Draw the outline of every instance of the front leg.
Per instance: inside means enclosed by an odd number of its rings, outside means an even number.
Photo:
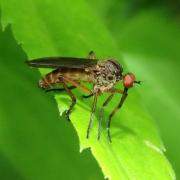
[[[109,89],[104,92],[107,93],[111,93],[109,97],[108,95],[108,97],[103,104],[100,110],[99,122],[98,127],[98,141],[100,139],[101,131],[101,123],[103,119],[104,109],[109,103],[113,97],[115,93],[123,94],[124,91],[123,90],[119,90],[114,88],[110,89]]]
[[[112,118],[117,111],[121,108],[128,94],[128,88],[124,88],[124,91],[122,96],[118,105],[112,112],[109,116],[107,129],[108,137],[109,141],[112,142],[111,140],[110,131],[110,127]]]
[[[115,94],[116,93],[123,94],[123,90],[113,89],[115,88],[107,90],[103,93],[110,93]],[[94,94],[93,92],[92,94],[86,95],[82,95],[83,98],[89,98],[93,96]],[[100,95],[100,94],[99,93],[99,95]]]

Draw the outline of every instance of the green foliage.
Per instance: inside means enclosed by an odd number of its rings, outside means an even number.
[[[21,180],[28,179],[37,180],[42,179],[46,180],[59,179],[64,179],[65,176],[67,180],[78,179],[98,179],[104,179],[97,164],[89,151],[79,155],[79,149],[78,140],[71,124],[66,122],[66,120],[62,118],[60,119],[57,111],[57,107],[52,95],[43,92],[37,88],[36,84],[37,79],[40,77],[37,71],[26,67],[28,66],[23,62],[28,58],[24,52],[14,39],[9,25],[4,32],[0,31],[0,74],[1,78],[0,99],[0,161],[0,179],[7,180]],[[66,173],[70,169],[72,173]],[[79,170],[83,168],[83,172]]]
[[[179,49],[180,45],[180,25],[178,21],[178,17],[175,10],[171,11],[172,7],[176,5],[160,8],[158,7],[142,10],[137,13],[131,18],[129,18],[128,13],[124,14],[124,21],[118,21],[118,16],[113,15],[118,13],[119,3],[114,3],[111,10],[114,13],[111,15],[107,13],[111,11],[106,7],[106,13],[102,14],[105,18],[108,14],[109,19],[103,18],[108,25],[123,53],[123,58],[128,66],[129,70],[136,72],[136,75],[144,81],[143,86],[143,93],[140,88],[139,92],[144,105],[155,121],[157,122],[160,129],[163,140],[167,149],[167,155],[176,171],[177,179],[180,177],[180,159],[177,155],[179,151],[179,139],[180,119],[178,107],[180,106],[179,102],[180,96],[179,92],[180,88],[178,83],[180,74],[179,68],[180,66],[179,58],[180,59]],[[116,28],[120,26],[122,27],[121,32]],[[126,6],[120,7],[126,9]]]
[[[121,56],[118,44],[122,38],[118,36],[117,29],[113,29],[113,25],[108,28],[111,22],[104,19],[105,10],[109,5],[104,7],[104,11],[100,13],[103,16],[97,16],[98,12],[93,11],[93,6],[82,0],[61,2],[57,0],[52,2],[47,0],[44,1],[40,0],[17,1],[13,0],[6,1],[2,0],[2,20],[4,28],[7,24],[11,24],[14,37],[21,45],[28,58],[28,59],[47,56],[69,56],[86,57],[89,50],[94,50],[99,58],[112,56],[121,59],[122,55]],[[129,96],[122,109],[113,119],[111,130],[112,138],[113,143],[110,144],[107,139],[106,129],[107,119],[108,115],[112,109],[118,102],[121,97],[114,98],[110,106],[105,111],[101,140],[97,141],[97,125],[99,114],[99,109],[105,97],[99,97],[98,104],[97,113],[92,126],[90,134],[90,139],[85,139],[87,126],[89,120],[92,100],[82,99],[81,94],[78,90],[72,91],[78,96],[78,102],[71,116],[72,123],[76,130],[80,141],[80,150],[90,147],[92,153],[98,162],[105,176],[114,179],[153,179],[174,179],[174,174],[171,166],[164,155],[164,148],[158,134],[156,126],[151,116],[145,107],[144,99],[136,92],[136,88],[141,93],[147,90],[148,84],[141,87],[136,87],[129,92]],[[131,57],[128,53],[125,57],[128,69],[137,72],[138,77],[142,77],[146,71],[140,71],[139,67],[145,63],[134,60],[135,56]],[[62,94],[56,94],[56,98],[60,112],[68,106],[69,97]],[[54,135],[54,139],[52,149],[56,143],[63,143],[64,139],[60,139]],[[52,132],[54,122],[53,122],[46,122],[46,131],[48,131],[48,123],[50,123]],[[60,131],[65,127],[54,125],[55,126]],[[28,135],[30,132],[25,129],[22,133]],[[56,158],[60,152],[59,151],[52,155]],[[31,124],[33,122],[27,119],[25,123]],[[43,103],[38,106],[42,106],[47,103],[42,101]],[[112,17],[112,23],[117,21]],[[46,71],[42,69],[41,71],[43,75]],[[58,166],[58,159],[57,162],[54,166]],[[46,110],[44,117],[48,114]],[[50,160],[52,156],[46,157]],[[32,110],[33,115],[31,119],[35,118]],[[72,171],[73,167],[67,170]],[[43,179],[46,179],[46,172]],[[69,158],[73,158],[68,153]],[[146,78],[151,77],[147,74]],[[120,62],[125,66],[122,60]],[[25,76],[28,77],[27,71]],[[39,148],[42,150],[41,144]],[[48,109],[47,107],[42,109]]]

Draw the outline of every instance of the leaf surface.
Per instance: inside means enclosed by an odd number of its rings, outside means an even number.
[[[143,92],[143,87],[137,87],[129,91],[129,96],[122,109],[114,116],[111,128],[112,139],[113,143],[109,143],[107,139],[106,128],[108,115],[116,105],[120,98],[118,95],[114,98],[108,108],[105,109],[103,125],[103,129],[100,142],[97,138],[99,110],[105,98],[101,96],[98,100],[98,105],[97,112],[92,125],[89,140],[85,139],[86,135],[87,125],[89,121],[92,102],[93,101],[81,98],[82,93],[77,90],[73,91],[78,98],[77,104],[71,115],[72,124],[77,132],[80,142],[80,151],[86,148],[90,147],[93,154],[102,169],[104,176],[114,180],[125,179],[153,179],[174,179],[174,174],[170,164],[163,153],[164,149],[155,124],[149,114],[144,107],[140,97],[136,92],[136,88]],[[11,24],[15,39],[21,44],[29,59],[41,57],[54,56],[63,56],[86,57],[90,50],[97,52],[97,56],[101,58],[113,56],[121,63],[125,66],[122,60],[120,52],[115,40],[102,19],[93,12],[91,7],[86,1],[78,0],[76,2],[68,0],[64,2],[56,0],[52,2],[48,0],[29,0],[25,1],[19,0],[10,0],[8,1],[2,0],[2,21],[4,26]],[[69,106],[69,97],[62,94],[56,94],[55,97],[57,101],[60,113]],[[42,69],[40,73],[45,74],[47,70]]]

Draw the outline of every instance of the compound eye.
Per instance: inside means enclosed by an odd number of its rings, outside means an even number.
[[[133,87],[134,82],[135,80],[135,76],[131,73],[129,73],[125,75],[123,79],[123,83],[124,87],[128,88]]]

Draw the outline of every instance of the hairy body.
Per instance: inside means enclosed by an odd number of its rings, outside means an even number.
[[[129,88],[133,87],[134,83],[140,84],[140,81],[136,81],[135,77],[132,73],[128,73],[123,76],[123,69],[121,65],[116,61],[112,59],[104,60],[100,60],[96,59],[94,52],[91,51],[88,56],[88,58],[59,57],[48,57],[36,59],[27,62],[30,66],[34,67],[51,68],[56,68],[56,69],[44,76],[39,82],[40,87],[46,90],[56,90],[52,88],[58,84],[62,84],[65,91],[68,93],[72,100],[72,102],[69,108],[66,112],[67,119],[70,121],[69,116],[73,108],[76,103],[76,98],[67,85],[68,84],[78,88],[84,92],[90,95],[85,97],[94,96],[92,111],[90,119],[87,130],[87,138],[89,137],[89,133],[93,118],[96,109],[97,97],[105,92],[111,93],[110,95],[103,104],[101,110],[100,118],[99,122],[98,139],[100,138],[100,126],[103,112],[103,108],[108,105],[115,93],[119,93],[123,95],[122,96],[118,104],[109,116],[108,121],[107,129],[109,141],[111,142],[110,131],[110,126],[113,115],[121,108],[128,94],[127,93]],[[114,85],[119,81],[123,81],[124,90],[119,90],[114,88]],[[87,82],[93,84],[93,89],[91,90],[79,84],[82,82]]]
[[[122,67],[116,61],[112,60],[106,60],[104,61],[100,61],[94,66],[80,69],[74,68],[59,68],[47,74],[44,78],[39,81],[39,86],[45,89],[50,88],[54,85],[60,83],[62,83],[63,79],[69,79],[73,80],[77,82],[88,82],[94,85],[93,93],[94,92],[102,93],[109,90],[110,89],[114,86],[116,82],[122,79]]]

